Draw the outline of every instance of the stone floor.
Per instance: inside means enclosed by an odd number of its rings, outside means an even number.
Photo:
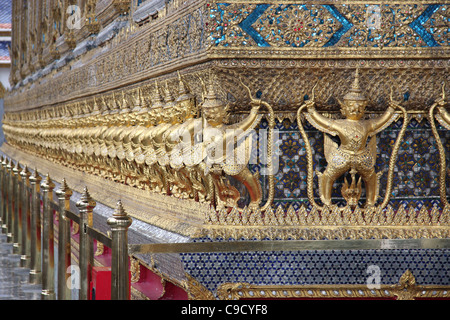
[[[41,285],[33,285],[28,282],[29,276],[29,269],[20,267],[20,255],[13,254],[13,247],[12,243],[7,243],[7,238],[5,234],[0,233],[0,300],[40,300],[41,289]]]

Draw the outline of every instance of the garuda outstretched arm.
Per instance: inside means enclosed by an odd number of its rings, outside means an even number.
[[[379,117],[375,119],[371,120],[371,125],[370,136],[373,136],[382,131],[395,121],[396,121],[399,116],[399,115],[394,113],[396,108],[400,109],[402,108],[399,104],[399,103],[394,101],[392,95],[392,89],[391,91],[391,95],[389,105],[387,110]]]
[[[446,103],[445,98],[445,84],[444,82],[442,89],[442,97],[435,102],[431,108],[438,107],[439,112],[440,113],[436,114],[436,118],[442,126],[446,128],[448,130],[450,130],[450,114],[446,111],[445,107]]]

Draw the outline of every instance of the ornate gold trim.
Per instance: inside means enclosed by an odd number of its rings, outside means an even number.
[[[187,280],[188,294],[189,300],[216,300],[214,294],[210,291],[198,281],[190,275],[186,273]]]
[[[169,60],[161,59],[158,63],[152,64],[139,60],[143,54],[152,51],[154,55],[162,54],[163,49],[156,48],[159,36],[167,37],[169,25],[181,21],[181,17],[206,8],[206,3],[202,0],[185,2],[162,19],[158,19],[154,22],[134,30],[133,37],[129,37],[131,30],[120,32],[121,42],[117,44],[117,37],[105,45],[110,47],[106,53],[99,53],[103,48],[94,49],[77,58],[77,62],[72,62],[62,67],[57,73],[53,71],[34,83],[32,89],[30,82],[14,90],[9,94],[5,102],[5,110],[24,110],[32,107],[42,107],[70,100],[93,95],[97,93],[115,89],[160,76],[181,68],[199,64],[206,61],[206,37],[198,40],[198,44],[203,46],[191,52],[180,54],[180,56]],[[182,46],[186,51],[188,37],[184,37]],[[195,37],[199,37],[204,33],[198,32]],[[88,28],[84,24],[83,29]],[[148,68],[142,68],[145,64]],[[92,81],[97,82],[94,86]]]
[[[236,59],[242,59],[250,57],[254,59],[287,59],[301,60],[302,59],[312,59],[317,60],[320,54],[320,59],[329,58],[340,60],[349,59],[391,59],[404,60],[409,57],[414,58],[440,58],[445,59],[450,57],[450,49],[445,47],[416,49],[418,48],[384,48],[381,50],[378,48],[354,48],[342,47],[336,48],[332,47],[328,48],[316,47],[301,48],[283,47],[271,47],[265,48],[253,47],[249,48],[243,47],[211,47],[208,51],[208,57],[216,59],[225,59],[231,56]]]
[[[134,257],[135,256],[130,256],[130,261],[131,283],[135,283],[139,281],[140,279],[140,260]]]
[[[252,227],[228,226],[208,226],[208,230],[204,235],[212,238],[237,239],[241,238],[262,240],[265,239],[280,239],[284,240],[293,239],[316,240],[323,239],[403,239],[422,237],[423,238],[446,238],[450,237],[450,231],[448,226],[435,227],[407,226],[368,226],[364,227],[350,226],[335,226],[331,227],[309,226],[295,226],[291,227],[285,226],[256,226]]]
[[[414,277],[409,269],[400,278],[398,284],[392,285],[382,285],[378,288],[370,288],[366,285],[298,285],[288,286],[266,285],[254,285],[247,283],[223,283],[217,290],[218,298],[224,300],[255,299],[286,299],[290,298],[323,299],[331,298],[338,299],[345,299],[349,298],[360,299],[364,299],[368,298],[381,299],[413,300],[417,298],[450,298],[450,286],[429,285],[425,286],[417,285]]]

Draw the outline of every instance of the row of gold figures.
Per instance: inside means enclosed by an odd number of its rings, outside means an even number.
[[[119,97],[115,95],[111,106],[104,97],[98,104],[96,99],[90,110],[82,109],[89,104],[78,104],[75,114],[68,105],[59,110],[70,112],[63,116],[53,118],[55,112],[48,112],[45,120],[36,121],[35,116],[40,113],[27,113],[20,115],[8,114],[4,121],[4,130],[7,143],[18,148],[73,168],[101,176],[114,181],[151,191],[180,198],[212,203],[216,208],[236,206],[241,196],[239,191],[231,185],[226,176],[231,176],[244,184],[249,191],[251,208],[261,206],[262,192],[258,174],[251,173],[247,166],[252,148],[252,138],[247,134],[256,128],[262,117],[258,109],[266,107],[273,118],[273,113],[271,106],[265,102],[252,98],[250,114],[243,120],[233,125],[226,124],[227,107],[220,97],[212,81],[207,85],[203,81],[203,102],[199,104],[183,79],[179,76],[177,99],[173,96],[166,85],[165,98],[157,82],[151,104],[137,91],[129,100],[124,93]],[[241,159],[232,163],[219,161],[226,156],[227,149],[220,146],[221,142],[232,138],[238,133],[243,133],[244,139],[233,152],[234,157]],[[270,135],[273,131],[274,120],[270,120]],[[269,200],[263,207],[271,205]]]
[[[219,96],[217,87],[211,79],[207,86],[200,77],[203,87],[202,103],[198,102],[183,79],[178,75],[178,97],[174,97],[167,85],[164,98],[156,82],[152,101],[138,90],[129,98],[122,92],[121,96],[113,93],[111,101],[105,98],[94,99],[92,104],[65,105],[59,109],[7,115],[4,121],[4,129],[7,142],[13,146],[70,167],[97,175],[128,185],[179,198],[211,203],[217,210],[235,207],[243,194],[227,178],[233,178],[244,185],[249,196],[249,207],[266,209],[272,206],[274,194],[273,160],[274,152],[273,141],[275,122],[272,106],[266,102],[253,97],[249,88],[240,80],[249,93],[251,110],[243,120],[233,124],[227,124],[228,106]],[[378,207],[384,208],[388,205],[392,192],[396,159],[410,118],[405,108],[391,97],[386,111],[380,117],[366,119],[365,114],[368,100],[359,84],[359,73],[356,69],[354,80],[348,92],[339,103],[344,118],[336,120],[326,117],[315,109],[314,87],[311,99],[306,101],[298,108],[297,121],[301,136],[305,143],[307,162],[307,192],[309,201],[316,209],[332,205],[331,196],[336,180],[344,174],[350,174],[352,180],[349,184],[346,178],[341,192],[349,206],[358,206],[364,184],[366,198],[365,207],[377,206],[380,190],[380,178],[383,172],[376,172],[377,144],[376,135],[403,116],[403,123],[392,150],[388,166],[386,192]],[[259,174],[250,171],[248,165],[255,145],[251,133],[258,129],[262,116],[262,109],[266,109],[269,120],[269,132],[267,154],[269,188],[266,203],[262,203],[263,195]],[[429,108],[429,118],[438,146],[441,165],[440,174],[440,196],[444,206],[448,205],[445,186],[445,153],[437,131],[434,118],[446,128],[450,128],[450,116],[445,109],[445,86],[442,85],[442,96]],[[328,165],[323,172],[314,171],[313,151],[304,127],[305,120],[324,134],[324,154]],[[314,194],[314,175],[318,177],[318,189],[322,204],[317,203]],[[238,142],[234,143],[230,154],[224,144],[238,137]],[[39,112],[44,112],[45,120],[36,121]],[[338,144],[332,137],[338,138]]]

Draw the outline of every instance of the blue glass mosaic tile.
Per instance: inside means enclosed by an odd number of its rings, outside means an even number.
[[[316,250],[296,252],[250,252],[228,253],[208,253],[186,254],[181,255],[185,270],[208,289],[214,292],[222,283],[229,282],[235,283],[244,282],[256,285],[310,285],[325,284],[329,285],[350,284],[367,284],[369,266],[374,265],[380,268],[381,284],[397,284],[401,275],[406,271],[410,269],[419,285],[450,285],[450,250],[435,250],[412,249],[408,250],[351,250],[347,251],[333,250]]]
[[[210,29],[210,37],[214,44],[228,47],[237,44],[244,46],[271,47],[304,47],[308,46],[325,47],[435,47],[449,45],[448,4],[432,4],[428,5],[414,4],[334,4],[255,4],[217,3],[210,8],[214,28]]]
[[[423,26],[423,24],[427,22],[434,13],[438,10],[441,5],[437,4],[432,4],[434,5],[429,5],[423,13],[415,20],[411,23],[409,25],[425,42],[428,46],[432,47],[439,46],[439,45],[433,37],[433,35],[428,32]]]
[[[323,5],[342,25],[342,27],[335,33],[333,35],[329,41],[323,47],[327,47],[335,45],[341,38],[341,37],[353,27],[353,24],[344,16],[338,11],[334,5]]]

